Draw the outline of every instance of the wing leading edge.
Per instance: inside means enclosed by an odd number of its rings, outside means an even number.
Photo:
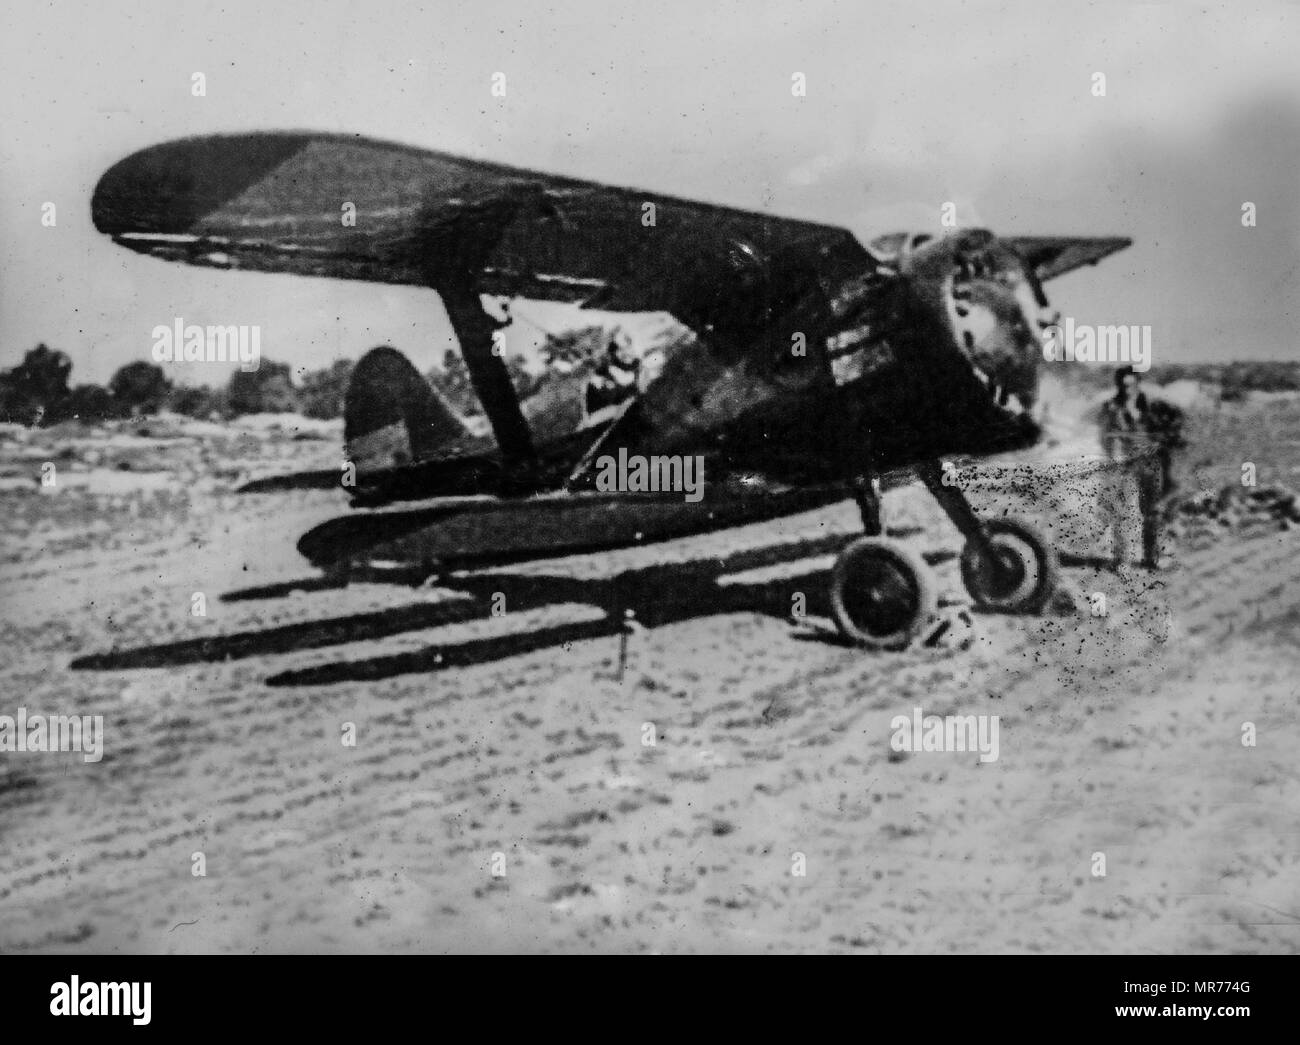
[[[484,162],[355,136],[302,133],[262,133],[191,138],[147,148],[120,161],[104,174],[93,193],[92,212],[96,227],[133,251],[189,264],[427,286],[434,268],[468,253],[477,259],[477,271],[449,275],[470,277],[478,292],[594,304],[617,311],[668,310],[689,274],[739,272],[778,254],[869,256],[847,230]],[[463,237],[485,237],[467,251],[447,242],[448,229]],[[645,223],[653,205],[654,225]]]

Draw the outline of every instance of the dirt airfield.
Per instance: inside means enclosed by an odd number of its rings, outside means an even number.
[[[952,625],[934,645],[882,656],[842,646],[824,617],[826,569],[858,522],[852,505],[685,541],[440,579],[436,585],[324,584],[294,551],[299,534],[346,509],[340,492],[234,496],[243,477],[338,464],[334,432],[170,430],[156,422],[150,435],[7,433],[0,443],[7,531],[0,563],[3,713],[103,715],[104,757],[88,764],[80,753],[0,753],[0,952],[1025,952],[1300,952],[1300,554],[1286,522],[1252,526],[1188,519],[1166,574],[1106,572],[1090,477],[1073,467],[1088,449],[1082,427],[1036,458],[1045,475],[1024,488],[994,479],[972,489],[977,509],[1031,514],[1050,528],[1066,558],[1065,595],[1044,617],[960,616],[959,536],[920,490],[902,485],[885,495],[886,525],[934,561]],[[1300,400],[1262,395],[1197,413],[1183,488],[1214,490],[1239,482],[1243,460],[1256,463],[1260,485],[1300,483]],[[893,752],[890,720],[923,713],[999,715],[1000,754]],[[30,477],[53,458],[63,481],[42,491]],[[799,593],[809,616],[791,619]]]

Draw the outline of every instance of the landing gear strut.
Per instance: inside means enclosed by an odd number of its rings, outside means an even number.
[[[867,535],[853,542],[839,555],[832,572],[830,593],[833,616],[842,634],[861,646],[887,650],[904,648],[925,629],[937,613],[937,593],[933,572],[916,551],[883,535],[876,482],[869,478],[853,482]],[[1059,562],[1054,550],[1038,529],[1023,520],[1005,517],[980,523],[960,487],[944,485],[939,461],[926,462],[919,470],[922,481],[966,539],[959,562],[963,583],[977,607],[989,611],[1036,614],[1047,605],[1059,580]]]
[[[961,554],[960,565],[963,583],[979,609],[1009,613],[1038,614],[1045,608],[1056,588],[1059,578],[1059,561],[1054,551],[1038,529],[1024,520],[1006,517],[985,523],[983,542],[968,541]]]
[[[1048,604],[1059,580],[1059,561],[1055,551],[1039,529],[1028,522],[1014,517],[1003,517],[981,524],[960,486],[943,484],[941,462],[934,460],[925,463],[918,471],[925,485],[966,540],[960,559],[962,580],[975,605],[981,609],[1009,613],[1038,614]]]

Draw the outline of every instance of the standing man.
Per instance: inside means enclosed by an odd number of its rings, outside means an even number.
[[[1123,366],[1115,372],[1116,395],[1104,404],[1101,416],[1101,438],[1103,451],[1112,463],[1102,487],[1102,514],[1108,530],[1113,530],[1116,567],[1127,561],[1128,537],[1126,532],[1129,476],[1136,487],[1139,513],[1142,521],[1143,566],[1152,570],[1160,570],[1160,543],[1162,520],[1166,500],[1175,485],[1172,476],[1172,451],[1182,445],[1182,412],[1171,404],[1160,401],[1150,403],[1140,388],[1140,375],[1130,366]]]

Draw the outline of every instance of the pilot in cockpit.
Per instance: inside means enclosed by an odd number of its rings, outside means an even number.
[[[642,362],[634,353],[631,338],[620,327],[611,334],[606,356],[596,367],[589,378],[584,391],[584,407],[588,417],[617,406],[636,396],[639,389]]]

